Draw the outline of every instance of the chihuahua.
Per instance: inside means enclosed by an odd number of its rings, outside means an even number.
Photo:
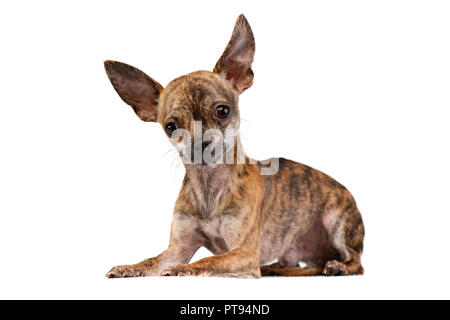
[[[282,158],[274,158],[264,162],[252,160],[243,153],[238,131],[240,120],[238,104],[239,95],[252,86],[254,75],[251,68],[255,51],[255,43],[253,33],[246,18],[242,14],[238,19],[228,45],[212,71],[197,71],[171,81],[165,88],[143,72],[129,65],[114,61],[105,61],[106,73],[114,88],[123,101],[130,105],[141,120],[159,123],[182,158],[186,171],[181,190],[175,204],[168,249],[159,255],[136,264],[116,266],[105,275],[109,278],[151,276],[229,276],[234,277],[340,275],[362,275],[363,271],[360,258],[363,250],[364,228],[360,213],[352,196],[346,188],[327,175],[308,166]],[[194,254],[201,246],[206,248],[214,255],[189,264]]]

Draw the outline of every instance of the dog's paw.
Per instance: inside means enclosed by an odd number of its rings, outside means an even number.
[[[123,265],[121,266],[117,266],[112,268],[106,275],[107,278],[115,278],[134,277],[139,277],[144,276],[142,269],[134,265]]]
[[[165,270],[160,273],[161,276],[196,276],[200,275],[195,269],[190,266],[186,264],[182,265],[180,265],[169,268]]]
[[[345,264],[341,262],[334,260],[332,260],[327,262],[322,272],[322,275],[326,276],[330,276],[347,275],[347,272]]]

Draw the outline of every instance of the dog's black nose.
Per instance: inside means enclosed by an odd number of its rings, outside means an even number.
[[[202,143],[202,150],[204,151],[207,146],[211,144],[212,141],[205,141],[203,142]]]

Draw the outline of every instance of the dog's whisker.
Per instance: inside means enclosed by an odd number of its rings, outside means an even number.
[[[164,153],[162,154],[161,158],[163,158],[167,156],[171,153],[175,152],[177,151],[173,148],[170,149]]]

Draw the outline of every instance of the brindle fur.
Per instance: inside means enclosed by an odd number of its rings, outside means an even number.
[[[277,276],[345,275],[363,274],[360,258],[363,248],[364,229],[362,219],[352,196],[346,188],[325,174],[302,164],[281,158],[279,162],[279,170],[275,175],[260,175],[261,162],[256,164],[246,157],[245,164],[218,164],[214,167],[202,164],[186,164],[186,173],[180,193],[175,205],[169,248],[158,256],[132,265],[117,266],[107,273],[107,277],[165,276],[213,276],[258,277],[262,275]],[[131,106],[143,121],[157,121],[164,127],[169,119],[193,133],[193,119],[202,121],[204,130],[214,128],[223,131],[227,128],[239,129],[238,96],[251,85],[254,77],[251,68],[255,48],[253,35],[246,18],[242,14],[238,19],[230,42],[212,72],[198,71],[173,80],[165,88],[139,70],[126,64],[110,61],[105,62],[106,71],[114,87],[123,100]],[[231,118],[221,121],[215,119],[211,110],[217,102],[228,104],[233,112]],[[194,253],[203,245],[215,255],[189,264]],[[299,268],[299,262],[305,262],[308,268]],[[240,143],[237,138],[235,151]],[[279,261],[268,265],[273,260]]]

